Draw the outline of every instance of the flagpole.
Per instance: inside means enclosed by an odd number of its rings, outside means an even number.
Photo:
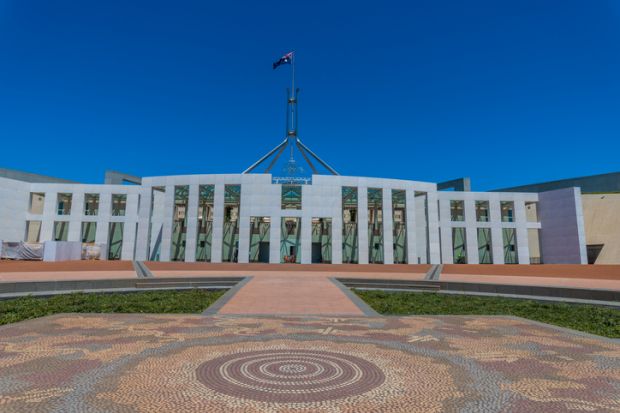
[[[295,53],[293,50],[291,58],[292,73],[291,80],[291,92],[292,96],[291,97],[293,102],[292,107],[291,119],[291,123],[293,127],[292,129],[296,132],[295,116],[296,106],[296,102],[295,79]]]

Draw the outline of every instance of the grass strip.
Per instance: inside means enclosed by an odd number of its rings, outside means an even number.
[[[0,301],[0,325],[60,313],[200,313],[212,304],[224,294],[225,290],[214,290],[193,289],[189,290],[178,290],[154,291],[123,293],[74,293],[58,295],[46,298],[30,296]]]
[[[613,338],[620,338],[620,310],[602,306],[549,302],[509,298],[413,292],[394,292],[363,290],[353,290],[360,297],[378,313],[386,315],[499,315],[516,316],[598,335]]]

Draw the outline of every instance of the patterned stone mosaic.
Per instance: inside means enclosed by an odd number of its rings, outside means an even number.
[[[164,315],[67,315],[52,316],[0,327],[0,412],[321,412],[620,412],[620,342],[577,334],[515,318],[450,316],[434,317],[323,318],[319,317],[247,317]]]

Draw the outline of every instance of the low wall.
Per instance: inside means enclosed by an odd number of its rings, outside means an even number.
[[[594,266],[590,265],[556,264],[540,265],[469,265],[447,264],[443,266],[442,274],[488,275],[499,276],[515,276],[572,278],[620,280],[620,265],[598,265]]]

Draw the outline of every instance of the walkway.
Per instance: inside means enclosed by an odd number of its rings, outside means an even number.
[[[255,276],[246,284],[219,310],[218,314],[249,314],[256,315],[260,314],[283,315],[338,315],[363,316],[364,312],[349,298],[347,294],[323,273],[284,272],[263,272],[259,275]]]

